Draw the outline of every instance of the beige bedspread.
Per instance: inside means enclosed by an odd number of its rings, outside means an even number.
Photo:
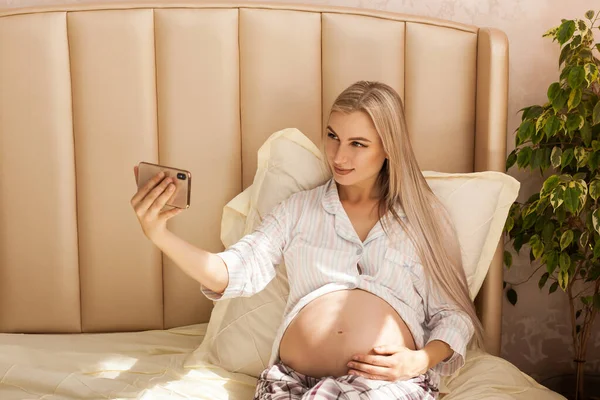
[[[242,374],[231,373],[209,364],[189,370],[183,368],[184,359],[202,342],[208,324],[199,324],[170,330],[129,333],[59,335],[38,335],[0,334],[0,400],[29,399],[57,400],[62,399],[175,399],[252,400],[256,379]],[[447,388],[452,392],[444,400],[516,399],[521,400],[556,400],[564,398],[545,389],[508,362],[486,354],[469,353],[466,364],[459,374],[447,380]]]

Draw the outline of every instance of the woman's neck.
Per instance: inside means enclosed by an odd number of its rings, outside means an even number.
[[[337,187],[340,201],[352,204],[371,203],[379,200],[380,194],[376,183],[376,179],[365,181],[352,185],[341,185],[336,182],[335,183]]]

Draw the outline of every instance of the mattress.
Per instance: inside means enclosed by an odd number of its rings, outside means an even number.
[[[72,399],[179,399],[252,400],[257,379],[243,374],[233,373],[207,363],[192,369],[183,368],[184,360],[202,342],[208,324],[198,324],[166,330],[120,333],[56,335],[44,334],[0,334],[0,400],[31,399],[45,400]],[[459,373],[444,380],[443,390],[450,392],[442,398],[448,400],[515,399],[520,400],[564,400],[565,398],[546,389],[505,360],[481,352],[468,352],[466,364]]]

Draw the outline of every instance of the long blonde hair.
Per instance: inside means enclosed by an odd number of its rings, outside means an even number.
[[[358,81],[339,94],[332,107],[331,112],[351,113],[361,111],[369,115],[382,141],[387,158],[379,174],[378,187],[380,192],[379,215],[381,221],[385,223],[384,214],[389,210],[393,217],[406,232],[413,243],[424,269],[429,285],[435,292],[444,296],[450,306],[466,313],[470,318],[475,329],[474,341],[476,346],[483,348],[483,330],[470,297],[457,236],[447,211],[427,183],[419,167],[410,142],[401,98],[393,88],[380,82]],[[408,224],[404,222],[397,212],[398,205],[404,210]]]

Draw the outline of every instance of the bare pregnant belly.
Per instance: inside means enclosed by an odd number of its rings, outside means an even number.
[[[355,289],[332,292],[320,297],[305,306],[286,329],[279,348],[281,361],[296,371],[317,378],[332,376],[339,377],[347,374],[348,369],[346,365],[354,354],[374,354],[372,349],[379,345],[400,344],[415,350],[414,340],[407,326],[394,309],[384,300],[366,291]]]

